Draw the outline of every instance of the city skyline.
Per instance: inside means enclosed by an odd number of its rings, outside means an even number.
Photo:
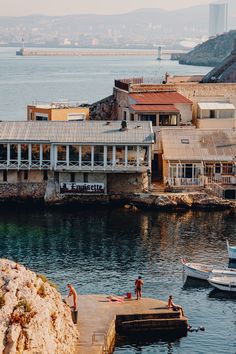
[[[85,2],[79,2],[76,0],[61,0],[59,4],[57,0],[52,0],[49,2],[46,0],[42,0],[39,2],[33,2],[30,0],[23,0],[20,2],[17,0],[10,0],[2,6],[1,12],[1,16],[24,16],[33,14],[54,15],[84,14],[86,13],[101,14],[118,14],[136,10],[142,8],[160,8],[164,10],[173,10],[200,5],[204,5],[218,1],[206,0],[178,0],[178,4],[175,0],[166,0],[163,4],[163,0],[131,0],[128,2],[125,0],[121,0],[117,3],[106,0],[99,0],[99,2],[95,0],[88,0]]]

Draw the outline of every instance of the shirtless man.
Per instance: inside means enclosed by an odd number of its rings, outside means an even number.
[[[141,300],[142,296],[142,287],[144,283],[144,282],[141,277],[140,275],[138,278],[138,279],[135,280],[135,288],[137,299],[136,297],[137,301],[140,297]]]
[[[71,284],[67,284],[67,286],[69,290],[68,299],[71,296],[73,296],[73,306],[74,310],[77,310],[77,295],[76,291],[72,285]]]
[[[171,309],[175,311],[180,310],[183,317],[184,315],[182,307],[174,304],[172,295],[170,295],[168,299],[168,303],[167,305],[168,309]]]

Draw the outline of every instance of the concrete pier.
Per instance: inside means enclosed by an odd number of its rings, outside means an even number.
[[[76,353],[81,354],[92,354],[111,353],[114,347],[116,333],[127,335],[136,335],[154,333],[158,335],[158,333],[174,334],[179,333],[181,337],[187,334],[187,318],[182,315],[181,311],[174,311],[167,309],[167,303],[156,299],[144,298],[138,301],[135,299],[128,299],[121,302],[109,301],[106,295],[83,295],[78,297],[78,304],[79,308],[78,315],[78,327],[80,334],[80,340],[76,348]]]

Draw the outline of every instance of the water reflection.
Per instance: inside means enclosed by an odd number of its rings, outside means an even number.
[[[234,301],[208,296],[210,289],[206,286],[183,286],[181,256],[191,261],[224,265],[228,262],[226,239],[232,244],[236,244],[236,214],[230,211],[218,212],[195,212],[191,211],[174,213],[156,212],[140,212],[132,213],[121,210],[90,209],[64,211],[38,210],[27,211],[20,208],[15,212],[2,210],[0,218],[0,257],[6,257],[19,261],[40,273],[44,273],[58,285],[62,294],[66,294],[66,283],[72,282],[80,294],[91,293],[98,293],[123,295],[134,290],[134,281],[140,273],[144,279],[144,296],[159,298],[167,301],[168,295],[172,294],[176,303],[182,305],[193,327],[204,325],[206,332],[182,338],[179,342],[171,342],[172,347],[168,349],[168,343],[156,342],[137,348],[131,343],[130,347],[119,345],[115,352],[136,353],[140,349],[143,354],[148,353],[155,354],[161,351],[165,353],[171,350],[175,353],[193,353],[192,348],[196,349],[195,353],[223,353],[227,344],[228,353],[235,354],[234,344],[236,340],[235,316],[232,307],[236,306]]]

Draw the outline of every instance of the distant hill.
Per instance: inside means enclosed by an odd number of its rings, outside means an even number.
[[[208,35],[209,5],[200,6],[195,6],[172,11],[168,11],[156,8],[150,9],[141,9],[127,13],[112,15],[76,14],[64,16],[54,16],[36,15],[21,17],[8,17],[0,16],[0,44],[20,44],[22,38],[24,38],[26,44],[32,44],[37,46],[64,45],[65,42],[76,46],[111,47],[142,46],[150,48],[160,44],[164,44],[171,46],[175,42],[181,42],[183,39],[194,38],[200,39]],[[236,29],[236,0],[228,0],[230,3],[229,29]]]
[[[182,56],[180,60],[179,59],[180,64],[192,65],[207,66],[216,66],[224,60],[231,52],[234,46],[234,42],[236,39],[236,30],[233,30],[226,33],[211,39],[195,47],[194,49]]]

